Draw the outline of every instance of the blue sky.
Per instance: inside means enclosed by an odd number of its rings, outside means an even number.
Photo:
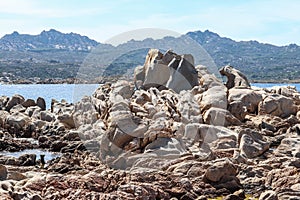
[[[44,30],[55,29],[65,33],[72,32],[79,33],[87,36],[100,42],[104,42],[114,36],[127,31],[144,28],[153,28],[166,29],[180,33],[185,33],[189,31],[202,30],[200,31],[209,30],[215,32],[222,36],[231,38],[237,40],[257,40],[261,42],[270,43],[278,45],[286,45],[292,43],[300,44],[300,1],[296,0],[184,0],[83,0],[9,0],[0,2],[0,37],[17,30],[20,33],[37,34]]]

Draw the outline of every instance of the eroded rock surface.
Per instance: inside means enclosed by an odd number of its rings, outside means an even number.
[[[178,93],[183,90],[191,89],[198,84],[197,72],[194,65],[194,60],[192,55],[178,55],[170,50],[163,54],[157,49],[150,49],[148,53],[143,67],[137,67],[135,70],[135,85],[147,89],[151,87],[155,87],[160,89],[171,89]]]
[[[229,89],[233,88],[234,87],[244,87],[249,88],[250,86],[249,82],[246,76],[238,70],[233,68],[233,67],[228,65],[220,69],[221,76],[222,75],[227,77],[226,87]]]
[[[193,58],[189,55],[178,55],[170,51],[164,54],[156,50],[150,50],[143,66],[135,69],[135,84],[124,80],[100,85],[93,95],[73,104],[63,101],[53,100],[50,109],[46,111],[42,97],[35,102],[18,95],[0,98],[0,151],[17,152],[26,149],[42,149],[46,151],[59,152],[59,156],[48,162],[42,156],[32,153],[15,156],[0,154],[0,196],[5,199],[172,199],[208,199],[222,196],[226,199],[244,199],[248,193],[259,199],[293,199],[299,196],[300,181],[299,177],[300,133],[300,94],[292,88],[279,88],[267,89],[251,88],[246,78],[231,67],[223,70],[230,77],[226,86],[203,66],[194,66]]]

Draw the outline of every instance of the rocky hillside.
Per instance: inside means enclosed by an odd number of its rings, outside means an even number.
[[[19,34],[18,32],[6,35],[0,39],[0,82],[12,82],[16,81],[19,83],[41,82],[46,81],[50,82],[54,79],[58,80],[63,79],[69,79],[75,77],[80,66],[80,65],[88,53],[100,43],[90,39],[88,37],[73,33],[64,34],[51,28],[51,30],[42,32],[38,35]]]
[[[8,51],[31,51],[54,50],[66,50],[75,51],[73,50],[82,51],[90,51],[94,47],[98,45],[98,41],[92,40],[85,36],[80,35],[75,33],[71,33],[65,34],[60,32],[53,29],[48,30],[50,31],[43,31],[38,35],[20,34],[16,31],[11,34],[8,34],[1,38],[0,43],[0,49]]]
[[[263,44],[256,41],[244,41],[238,42],[231,39],[222,37],[215,33],[208,31],[201,32],[201,31],[190,32],[178,38],[168,37],[158,40],[148,39],[141,41],[136,41],[132,40],[124,44],[114,47],[110,45],[102,44],[85,36],[73,33],[64,33],[51,29],[52,30],[42,32],[38,35],[19,34],[18,32],[6,35],[0,39],[0,82],[10,82],[15,80],[29,82],[34,80],[55,79],[62,79],[73,78],[77,76],[83,62],[87,56],[93,55],[99,56],[94,61],[93,65],[89,65],[86,76],[108,76],[123,75],[128,69],[132,69],[138,65],[142,65],[145,58],[145,53],[150,48],[157,48],[165,50],[180,46],[186,38],[192,39],[201,45],[207,52],[215,63],[218,68],[228,64],[232,65],[247,75],[250,81],[299,81],[300,73],[300,47],[295,44],[284,46],[278,46],[267,44]],[[188,48],[181,50],[186,53]],[[107,62],[110,58],[114,62]],[[105,68],[105,70],[99,69],[97,67]],[[118,55],[118,52],[123,52],[123,54]],[[97,46],[97,50],[92,51]]]
[[[288,80],[299,79],[300,75],[300,46],[293,44],[286,46],[278,46],[260,43],[256,41],[244,41],[238,42],[228,38],[222,37],[215,33],[208,31],[201,32],[199,31],[186,33],[189,36],[203,46],[212,57],[217,65],[218,66],[223,66],[229,64],[244,72],[251,80]]]

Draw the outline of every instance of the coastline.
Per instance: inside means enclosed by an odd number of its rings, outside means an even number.
[[[254,83],[264,83],[269,84],[267,83],[274,84],[298,84],[300,83],[300,79],[291,80],[287,80],[285,79],[283,80],[252,80],[249,82]]]
[[[30,93],[37,93],[38,97],[26,97],[19,94],[4,96],[0,98],[0,159],[0,196],[9,199],[12,195],[22,197],[25,191],[29,191],[25,197],[29,199],[36,195],[36,199],[61,199],[67,197],[71,199],[84,199],[89,196],[99,199],[134,199],[138,196],[143,198],[156,199],[215,199],[221,197],[228,199],[245,199],[250,196],[256,199],[261,199],[270,192],[280,199],[287,199],[285,191],[289,189],[288,199],[299,196],[299,163],[297,159],[299,155],[300,109],[300,93],[293,87],[280,87],[270,90],[259,88],[253,88],[240,72],[227,65],[220,73],[228,78],[225,84],[204,68],[197,68],[198,74],[192,74],[197,84],[193,86],[188,82],[184,82],[180,79],[174,79],[173,85],[165,89],[153,87],[146,88],[145,81],[143,87],[136,89],[136,82],[116,78],[116,82],[96,85],[90,93],[77,101],[55,100],[54,93],[59,98],[67,94],[73,99],[81,92],[86,92],[89,85],[84,85],[74,92],[74,85],[52,85],[48,88],[40,84],[3,86],[3,90],[10,87],[15,94],[17,88]],[[153,73],[144,75],[150,83],[160,83],[161,80],[153,80]],[[157,60],[149,59],[145,66],[151,65],[157,67]],[[170,78],[167,72],[164,78]],[[186,87],[178,89],[177,85]],[[266,185],[276,189],[270,190]],[[135,73],[135,81],[139,80]]]
[[[289,110],[295,105],[299,103],[299,99],[294,99],[281,95],[280,98],[287,100],[291,104],[283,104],[278,107],[284,106],[284,110],[268,115],[263,113],[266,107],[258,103],[263,101],[261,92],[267,95],[272,105],[276,105],[278,99],[273,99],[272,94],[262,90],[258,91],[244,88],[234,88],[230,94],[236,98],[239,105],[245,105],[245,97],[251,100],[250,104],[258,108],[252,111],[250,106],[247,117],[240,115],[240,111],[220,109],[213,107],[207,110],[208,114],[200,114],[198,103],[205,103],[210,106],[218,96],[213,92],[214,88],[218,90],[222,83],[214,80],[214,84],[219,86],[212,86],[204,92],[200,90],[195,92],[207,94],[210,98],[208,102],[202,100],[198,102],[194,99],[184,97],[193,94],[191,90],[185,92],[185,95],[180,95],[168,90],[162,92],[155,89],[149,91],[139,90],[134,92],[131,84],[127,82],[121,82],[115,83],[112,91],[109,84],[102,85],[89,97],[82,100],[74,105],[66,102],[54,101],[50,109],[41,108],[35,104],[29,105],[29,100],[24,98],[22,105],[16,103],[23,98],[19,96],[11,97],[9,102],[16,102],[13,108],[8,101],[3,107],[1,120],[2,124],[0,137],[1,147],[3,152],[12,151],[17,152],[15,157],[3,153],[0,157],[0,166],[4,172],[3,182],[13,189],[17,195],[23,195],[22,191],[30,189],[29,197],[36,195],[42,199],[61,199],[63,195],[80,199],[93,194],[97,191],[97,195],[106,195],[108,199],[120,194],[116,192],[122,189],[124,199],[133,196],[127,188],[133,187],[145,191],[141,195],[145,197],[153,195],[158,198],[162,197],[169,199],[174,196],[184,197],[185,194],[194,195],[191,199],[195,199],[200,196],[207,199],[240,194],[245,199],[247,195],[257,199],[267,191],[264,184],[269,184],[266,179],[261,177],[267,177],[276,187],[283,180],[287,181],[276,190],[276,195],[283,195],[282,191],[287,188],[296,187],[298,182],[293,181],[299,176],[296,156],[298,152],[296,148],[298,143],[293,146],[286,146],[285,142],[294,143],[299,117],[295,112]],[[143,136],[142,144],[149,152],[138,149],[130,136],[123,137],[112,124],[124,122],[135,128],[127,116],[132,116],[162,126],[161,130],[152,129],[148,126],[146,132],[151,130],[159,138],[153,138],[149,135]],[[196,139],[192,136],[201,133],[206,138],[211,137],[205,134],[208,128],[215,139],[211,142],[197,143],[191,143]],[[191,115],[186,114],[186,110],[179,110],[185,105],[185,101],[192,105],[193,111]],[[221,114],[215,121],[210,121],[214,109]],[[156,107],[151,107],[146,110],[144,105],[155,104],[155,98],[160,98]],[[119,108],[128,110],[129,115],[122,115],[122,110],[115,109],[119,105],[125,106]],[[168,103],[174,98],[179,99],[178,103],[168,107]],[[259,144],[255,146],[247,143],[247,137]],[[283,112],[293,112],[289,118],[282,117]],[[168,123],[177,120],[182,129]],[[17,184],[27,183],[18,187],[9,183],[10,178]],[[176,138],[175,132],[181,135],[186,134],[187,138]],[[119,136],[112,139],[107,138],[110,133]],[[69,189],[62,195],[61,185]],[[147,192],[150,187],[155,187],[155,193]],[[260,171],[262,175],[253,176],[253,172]],[[225,93],[218,100],[227,100]],[[187,146],[187,150],[180,145],[185,141]],[[223,127],[216,125],[220,121],[224,121]],[[112,188],[106,189],[110,182],[114,183]],[[1,195],[10,195],[7,191],[3,190]],[[23,113],[22,106],[29,106]],[[167,120],[166,124],[160,124],[161,120]],[[290,196],[298,194],[294,189]],[[90,121],[86,121],[83,115],[88,116]],[[43,161],[42,155],[50,158]],[[176,110],[183,116],[178,118]],[[208,152],[200,150],[208,147]],[[290,129],[288,135],[283,131]],[[285,180],[286,173],[291,176]],[[29,150],[24,154],[22,149]],[[238,134],[242,135],[239,142]],[[132,154],[125,153],[133,150]],[[87,181],[92,184],[86,186]],[[86,127],[91,128],[86,132]],[[134,106],[130,110],[130,104]],[[222,135],[216,134],[222,131]],[[255,151],[250,150],[255,147]],[[183,182],[186,186],[182,187]]]
[[[105,78],[100,78],[92,80],[83,80],[75,78],[63,79],[54,79],[56,78],[51,79],[39,80],[40,81],[24,80],[25,79],[19,80],[8,81],[6,82],[0,81],[0,85],[9,85],[28,84],[103,84],[112,82],[116,82],[119,80],[123,80],[119,77],[103,77]],[[255,83],[270,84],[300,84],[300,79],[286,80],[288,79],[276,80],[270,80],[266,79],[268,80],[248,80],[251,84]],[[133,81],[133,79],[129,79],[129,81]]]

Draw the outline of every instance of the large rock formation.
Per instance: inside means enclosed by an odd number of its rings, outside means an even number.
[[[250,87],[250,85],[246,76],[239,71],[240,70],[235,69],[231,66],[227,65],[220,69],[221,76],[222,75],[227,77],[226,87],[229,89],[233,88],[234,87]]]
[[[229,90],[228,95],[228,101],[229,105],[228,106],[228,110],[236,117],[240,120],[242,121],[244,120],[246,115],[259,113],[258,112],[258,106],[259,104],[262,100],[262,96],[261,92],[250,89],[233,88]]]
[[[281,95],[276,94],[272,94],[267,96],[259,103],[258,112],[261,114],[270,114],[276,116],[283,117],[287,117],[291,115],[295,115],[297,111],[297,108],[292,98]]]
[[[193,56],[191,55],[178,55],[170,50],[163,54],[157,49],[150,49],[147,55],[144,66],[140,66],[135,69],[135,73],[134,77],[136,86],[142,86],[142,88],[147,89],[151,87],[155,87],[161,89],[169,88],[173,90],[178,93],[182,90],[186,90],[191,89],[198,84],[197,70],[195,70]]]
[[[142,87],[134,89],[134,84],[128,81],[120,81],[101,85],[92,95],[72,104],[66,102],[53,100],[49,110],[44,110],[43,99],[35,103],[18,95],[11,98],[0,97],[0,151],[20,151],[26,149],[44,149],[48,151],[60,152],[60,156],[46,163],[36,154],[29,153],[15,157],[0,154],[0,197],[6,199],[172,199],[208,199],[222,196],[226,199],[246,199],[245,192],[256,198],[295,199],[299,196],[300,181],[299,177],[300,135],[300,94],[291,88],[275,88],[269,90],[249,87],[246,80],[232,68],[230,73],[235,74],[233,81],[227,87],[203,66],[193,67],[193,58],[188,55],[178,55],[170,51],[163,55],[157,50],[150,50],[144,66],[135,69],[135,84]]]
[[[25,100],[23,96],[19,95],[14,95],[14,97],[13,95],[11,99],[9,99],[9,101],[7,103],[6,107],[6,111],[10,111],[10,109],[19,104],[22,104]]]

